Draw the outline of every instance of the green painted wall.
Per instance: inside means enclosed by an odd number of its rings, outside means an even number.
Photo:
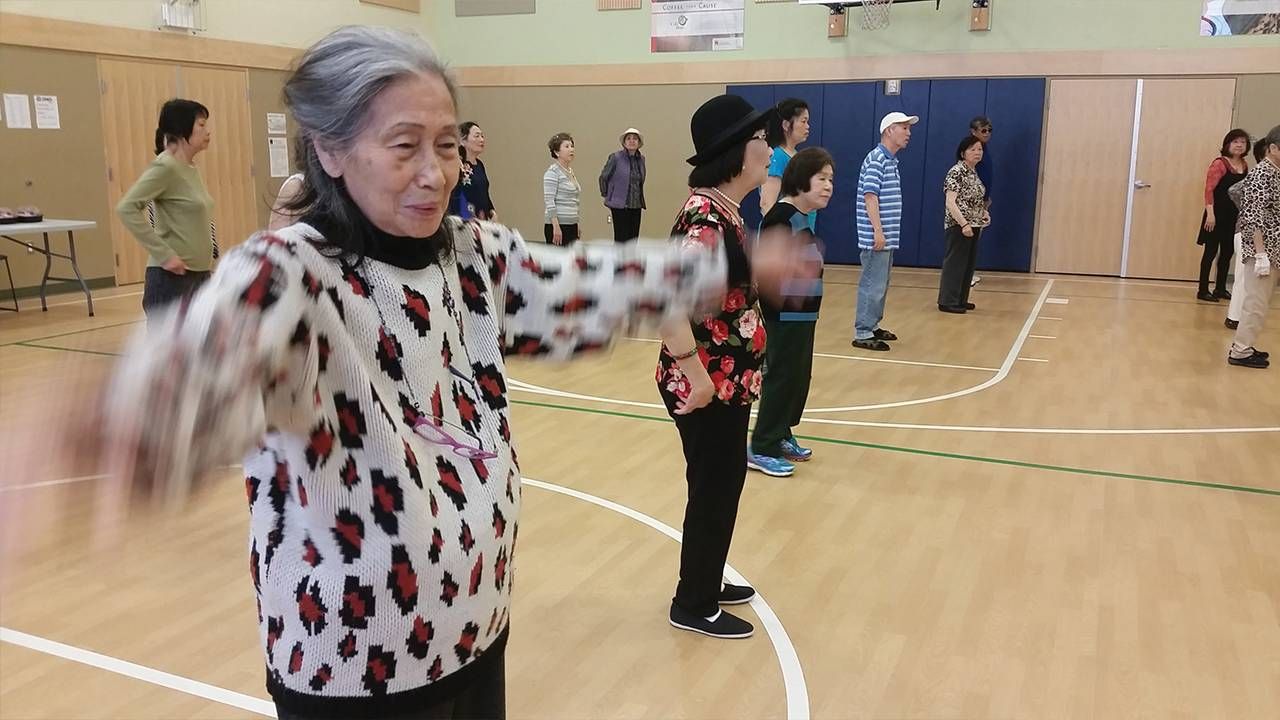
[[[1201,38],[1198,34],[1202,0],[992,0],[993,31],[984,33],[968,32],[969,0],[943,0],[940,12],[930,3],[905,4],[892,9],[892,25],[887,31],[867,32],[858,25],[861,9],[851,9],[848,38],[826,38],[826,9],[787,2],[759,4],[746,0],[745,50],[730,53],[649,53],[650,14],[648,1],[637,11],[596,11],[595,0],[538,0],[537,14],[478,18],[454,18],[453,0],[433,0],[427,13],[431,36],[452,63],[459,66],[498,65],[539,65],[714,61],[783,58],[822,58],[926,52],[1230,47],[1235,46],[1275,47],[1280,63],[1280,35],[1229,38]]]

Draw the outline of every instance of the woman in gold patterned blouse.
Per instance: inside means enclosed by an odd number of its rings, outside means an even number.
[[[957,150],[957,162],[946,174],[943,185],[945,196],[945,210],[944,225],[946,241],[946,251],[942,269],[938,299],[938,309],[944,312],[962,314],[976,307],[968,300],[976,264],[978,242],[983,228],[991,222],[984,200],[985,189],[974,168],[983,158],[983,144],[971,134],[962,140]]]

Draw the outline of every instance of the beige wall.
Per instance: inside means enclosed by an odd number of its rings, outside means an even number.
[[[12,129],[0,122],[0,206],[36,205],[50,218],[93,220],[99,228],[76,233],[79,267],[86,278],[114,277],[113,249],[107,223],[109,216],[96,57],[89,55],[0,45],[0,86],[5,93],[45,94],[58,96],[62,130]],[[44,269],[44,256],[32,253],[9,241],[0,242],[0,253],[9,256],[17,288],[38,285]],[[55,260],[52,275],[72,276],[65,262]],[[57,252],[66,252],[65,233],[51,238]],[[23,240],[40,241],[39,236],[23,236]]]
[[[1241,76],[1237,82],[1237,88],[1234,126],[1243,128],[1255,137],[1260,137],[1276,126],[1280,124],[1280,74]]]
[[[347,24],[376,24],[423,32],[427,29],[426,18],[420,14],[366,4],[355,0],[204,0],[205,30],[200,33],[201,37],[304,48],[336,27]],[[43,17],[143,30],[156,30],[159,19],[160,0],[0,0],[0,12]]]
[[[651,237],[665,237],[678,210],[687,195],[687,157],[693,153],[688,124],[693,111],[708,98],[724,92],[724,85],[641,86],[577,88],[468,88],[462,92],[460,119],[477,121],[485,131],[488,146],[484,159],[492,184],[492,194],[501,221],[520,230],[528,239],[542,239],[543,213],[541,178],[551,161],[546,144],[551,135],[562,130],[574,135],[577,154],[574,168],[583,186],[582,207],[582,232],[584,239],[612,238],[612,226],[606,223],[608,212],[599,196],[598,177],[608,154],[620,149],[619,135],[631,125],[644,132],[648,175],[645,190],[648,209],[643,216],[642,234]]]
[[[283,86],[289,75],[285,71],[249,70],[250,109],[253,144],[253,162],[256,206],[258,210],[259,227],[265,227],[268,221],[271,208],[284,178],[271,178],[267,136],[266,130],[266,113],[285,113],[282,95]],[[290,173],[294,172],[292,165],[296,160],[293,151],[293,141],[296,136],[296,125],[290,116],[287,126],[291,164]]]

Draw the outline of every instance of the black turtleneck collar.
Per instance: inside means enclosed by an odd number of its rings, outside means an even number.
[[[358,229],[344,231],[330,218],[311,216],[301,220],[312,226],[322,235],[329,246],[338,247],[357,257],[363,257],[407,270],[421,270],[437,263],[442,250],[449,247],[447,222],[443,222],[435,235],[427,238],[417,238],[392,235],[376,227],[364,217],[360,217]]]

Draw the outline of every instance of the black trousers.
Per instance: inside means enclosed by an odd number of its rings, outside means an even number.
[[[709,617],[717,613],[719,593],[746,475],[746,445],[750,406],[726,404],[713,399],[708,405],[688,415],[672,415],[680,435],[686,462],[688,497],[683,525],[679,578],[673,603],[687,611],[702,617]]]
[[[562,234],[562,240],[561,244],[566,246],[576,242],[579,238],[579,224],[562,224],[560,226]],[[554,244],[553,239],[553,227],[549,222],[544,225],[544,239],[549,244]]]
[[[642,209],[615,209],[611,208],[612,222],[614,229],[614,236],[615,242],[625,242],[633,240],[639,237],[641,224]]]
[[[781,442],[792,436],[792,428],[800,423],[810,388],[816,321],[785,321],[766,319],[766,369],[763,380],[759,411],[751,439],[751,449],[754,454],[781,457]]]
[[[438,720],[505,720],[506,715],[505,688],[505,648],[502,656],[493,662],[455,697],[428,706],[391,715],[380,715],[376,716],[360,715],[351,716],[352,720]],[[277,706],[278,720],[316,720],[311,716],[293,713]]]
[[[209,279],[210,273],[206,271],[188,271],[182,275],[173,274],[161,267],[147,267],[145,273],[142,306],[147,317],[151,318],[153,314],[173,302],[193,294]]]
[[[1217,266],[1215,292],[1221,293],[1229,290],[1228,277],[1231,259],[1234,253],[1234,241],[1233,234],[1227,234],[1224,241],[1224,233],[1203,233],[1203,252],[1200,265],[1199,284],[1199,292],[1209,292],[1210,271],[1216,255],[1217,259]]]
[[[972,279],[975,272],[979,240],[983,228],[972,227],[973,237],[966,237],[959,226],[952,226],[945,231],[946,247],[941,276],[937,304],[943,306],[964,306],[969,301]]]

